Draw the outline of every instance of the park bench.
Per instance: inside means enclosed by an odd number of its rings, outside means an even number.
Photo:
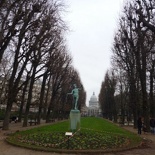
[[[34,125],[32,124],[37,125],[37,120],[31,120],[28,122],[30,125],[30,126]]]

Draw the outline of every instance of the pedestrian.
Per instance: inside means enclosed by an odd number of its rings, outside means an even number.
[[[142,118],[140,116],[137,121],[138,130],[138,134],[140,134],[141,136],[142,126]]]
[[[153,118],[151,118],[150,121],[150,130],[153,135],[155,132],[155,119]]]

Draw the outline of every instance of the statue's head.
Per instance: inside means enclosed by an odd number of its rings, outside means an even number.
[[[76,84],[74,84],[73,85],[76,89]]]

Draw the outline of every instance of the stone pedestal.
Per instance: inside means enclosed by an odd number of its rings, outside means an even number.
[[[81,115],[79,110],[71,110],[70,113],[70,129],[73,130],[71,131],[76,130],[80,128],[80,121]]]

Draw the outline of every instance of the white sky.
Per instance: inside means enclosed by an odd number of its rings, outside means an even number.
[[[119,13],[121,13],[122,6],[123,4],[123,0],[65,0],[65,5],[67,5],[67,11],[65,19],[67,22],[69,27],[71,31],[67,35],[67,42],[68,48],[73,58],[73,65],[79,73],[82,82],[86,91],[87,95],[86,105],[88,105],[89,100],[93,93],[98,97],[100,90],[102,81],[104,80],[104,77],[107,70],[110,69],[110,64],[111,50],[114,34],[117,28],[118,24]]]

